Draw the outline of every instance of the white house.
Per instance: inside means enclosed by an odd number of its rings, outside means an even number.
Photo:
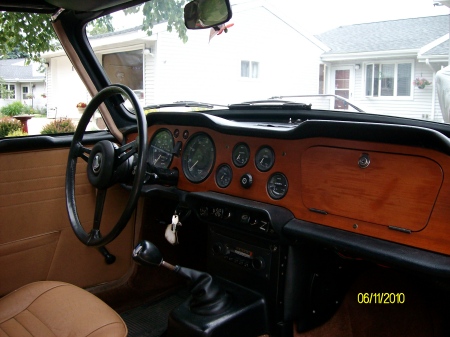
[[[3,98],[0,91],[0,107],[1,107],[15,101],[19,101],[34,108],[44,108],[46,104],[45,91],[45,71],[39,71],[39,64],[35,63],[32,63],[28,65],[25,63],[26,59],[8,59],[4,60],[0,60],[0,78],[4,87],[8,92]]]
[[[321,41],[331,48],[321,56],[324,74],[327,79],[324,85],[324,92],[336,94],[349,98],[357,105],[362,107],[365,111],[370,112],[437,121],[442,121],[442,115],[440,111],[438,99],[435,90],[435,76],[437,71],[448,65],[449,53],[449,15],[437,16],[387,21],[345,26],[334,29],[317,36]],[[431,83],[423,88],[413,83],[415,79],[424,79]]]
[[[306,32],[295,22],[287,21],[274,9],[262,2],[258,4],[252,3],[233,6],[233,17],[230,22],[234,24],[227,34],[223,33],[209,41],[210,30],[188,31],[188,42],[184,44],[179,38],[176,32],[167,32],[165,23],[154,27],[150,37],[139,27],[89,38],[95,53],[113,83],[123,83],[132,88],[140,97],[144,106],[157,103],[171,103],[178,100],[205,101],[212,103],[230,104],[255,99],[267,98],[278,95],[317,94],[319,84],[320,56],[329,49],[316,38]],[[53,116],[62,117],[76,114],[76,104],[80,101],[88,101],[89,97],[67,57],[60,50],[43,55],[49,64],[47,88],[49,110]],[[277,83],[277,92],[273,91],[273,83]],[[233,86],[234,95],[226,89]],[[189,67],[185,67],[187,58]]]

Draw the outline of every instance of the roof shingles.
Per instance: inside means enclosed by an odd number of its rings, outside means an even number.
[[[6,60],[0,60],[0,77],[6,80],[18,80],[20,81],[25,80],[29,80],[44,79],[44,74],[39,75],[33,74],[32,65],[24,66],[24,59],[8,59]]]
[[[443,15],[441,16],[436,16],[406,19],[359,24],[344,26],[331,30],[317,36],[316,37],[332,49],[327,54],[338,54],[401,50],[419,49],[444,35],[449,32],[449,15]]]

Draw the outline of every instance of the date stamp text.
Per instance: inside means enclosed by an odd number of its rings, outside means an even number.
[[[404,293],[383,293],[358,293],[357,300],[359,304],[401,304],[405,303],[406,298]]]

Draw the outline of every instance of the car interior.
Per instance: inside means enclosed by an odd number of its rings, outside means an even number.
[[[91,97],[73,133],[0,138],[0,336],[232,336],[236,337],[405,336],[448,336],[450,332],[450,229],[450,152],[450,127],[446,124],[363,112],[329,111],[310,104],[274,99],[215,106],[198,102],[182,102],[144,107],[135,89],[109,78],[85,33],[90,21],[143,4],[143,0],[42,0],[24,1],[0,0],[0,11],[49,16],[61,46]],[[180,7],[186,27],[194,33],[204,30],[231,35],[232,6],[228,0],[195,0]],[[100,113],[106,128],[93,131],[88,129],[95,113]]]

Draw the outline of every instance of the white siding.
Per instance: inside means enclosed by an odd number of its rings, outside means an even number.
[[[438,122],[443,123],[444,121],[440,107],[437,92],[435,94],[434,111],[434,115],[432,115],[430,119],[436,122]],[[432,90],[436,91],[436,86],[433,85],[433,86]]]
[[[145,101],[144,102],[144,106],[151,104],[155,102],[155,82],[156,74],[155,69],[157,50],[156,45],[151,46],[151,54],[144,54],[144,93],[145,91],[144,97]]]
[[[49,118],[60,118],[64,117],[79,118],[79,114],[76,106],[78,102],[83,102],[87,103],[89,98],[85,87],[71,63],[67,56],[59,56],[51,59],[49,68],[47,88],[48,93],[47,110],[48,110],[47,114]]]
[[[176,100],[199,100],[226,104],[258,99],[266,99],[273,96],[303,94],[317,94],[319,85],[319,61],[321,50],[262,7],[235,14],[231,21],[235,25],[228,32],[215,37],[209,42],[209,30],[188,32],[189,40],[186,44],[182,43],[175,33],[159,33],[158,40],[156,65],[157,87],[155,93],[155,102],[172,102]],[[240,76],[242,60],[259,62],[259,79],[245,79]]]

